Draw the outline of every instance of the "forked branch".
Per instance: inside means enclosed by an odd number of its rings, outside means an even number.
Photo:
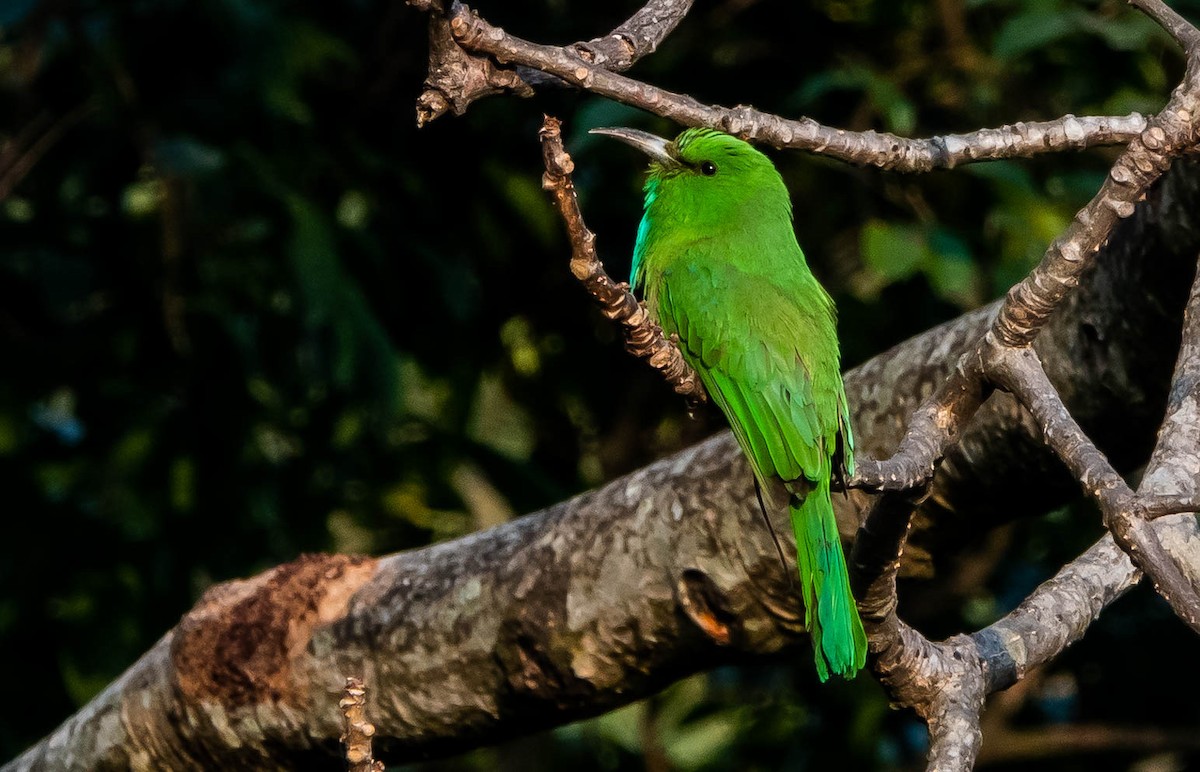
[[[1191,578],[1199,558],[1185,555],[1186,569],[1161,545],[1148,514],[1186,511],[1197,498],[1196,486],[1145,487],[1136,495],[1070,415],[1030,345],[1070,294],[1120,221],[1128,216],[1175,159],[1195,148],[1200,132],[1200,82],[1197,78],[1200,32],[1157,0],[1134,0],[1134,4],[1161,24],[1184,48],[1190,62],[1185,77],[1162,112],[1145,122],[1116,161],[1100,190],[1049,248],[1038,266],[1009,292],[987,332],[962,357],[953,375],[915,413],[898,452],[885,462],[861,461],[854,484],[880,494],[859,532],[852,557],[856,593],[871,642],[875,670],[897,703],[912,707],[930,724],[932,769],[970,769],[978,752],[982,701],[992,691],[1009,686],[1031,662],[1027,656],[1015,656],[1007,642],[1035,632],[1021,628],[1024,611],[978,633],[934,644],[903,623],[896,614],[896,571],[912,515],[948,447],[995,387],[1012,393],[1037,421],[1046,441],[1097,504],[1117,545],[1144,571],[1183,621],[1200,633],[1200,594]],[[707,108],[689,97],[672,94],[572,59],[572,52],[525,42],[487,24],[463,6],[450,22],[455,39],[470,50],[551,73],[582,88],[649,109],[688,125],[708,125],[781,147],[802,147],[856,162],[912,171],[976,159],[988,141],[978,134],[971,155],[933,154],[918,141],[888,137],[886,149],[873,144],[878,135],[847,136],[806,120],[789,121],[746,108]],[[1195,286],[1170,409],[1150,475],[1173,458],[1200,459],[1200,429],[1181,428],[1187,447],[1169,448],[1168,423],[1200,422],[1200,355],[1192,350],[1199,347],[1200,283]],[[1083,632],[1102,605],[1088,606],[1075,623],[1061,628],[1056,654]],[[592,250],[592,234],[577,234],[561,193],[556,193],[577,254]],[[1063,571],[1069,572],[1112,554],[1103,544]],[[569,181],[550,184],[550,155],[547,149],[547,188],[568,190]],[[1037,593],[1021,609],[1037,609]],[[1008,143],[1008,156],[1023,154]],[[946,150],[944,137],[933,146]]]

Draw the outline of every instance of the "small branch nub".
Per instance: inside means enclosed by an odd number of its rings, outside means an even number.
[[[343,712],[344,730],[341,740],[345,747],[345,757],[350,772],[383,772],[384,764],[373,759],[372,740],[376,730],[374,726],[366,720],[366,687],[362,679],[347,676],[342,698],[338,703]]]

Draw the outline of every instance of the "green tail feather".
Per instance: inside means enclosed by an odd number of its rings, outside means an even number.
[[[800,503],[797,497],[792,498],[790,513],[796,539],[799,569],[806,619],[814,650],[816,668],[822,682],[827,681],[830,671],[850,680],[864,666],[867,649],[867,639],[850,589],[848,573],[831,503],[829,481],[826,477]]]

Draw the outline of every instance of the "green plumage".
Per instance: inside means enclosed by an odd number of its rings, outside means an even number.
[[[690,129],[670,143],[628,130],[605,130],[647,150],[654,157],[646,187],[645,210],[635,249],[631,283],[641,288],[648,306],[667,334],[677,334],[685,359],[696,369],[713,400],[725,414],[771,508],[789,507],[795,538],[807,626],[813,639],[817,671],[823,681],[831,672],[850,678],[865,664],[866,638],[851,593],[830,496],[830,479],[836,463],[852,473],[853,443],[842,382],[834,303],[812,275],[794,235],[790,199],[778,173],[767,157],[740,139],[706,129]]]

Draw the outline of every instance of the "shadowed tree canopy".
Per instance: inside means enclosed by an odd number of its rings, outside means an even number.
[[[434,769],[919,769],[929,749],[922,719],[934,727],[934,757],[1043,769],[1125,769],[1147,757],[1196,763],[1195,709],[1170,707],[1196,690],[1189,599],[1198,585],[1194,519],[1157,516],[1194,510],[1196,310],[1200,170],[1184,157],[1195,140],[1195,32],[1158,2],[965,2],[637,3],[606,7],[534,2],[470,9],[433,3],[56,3],[34,0],[0,12],[0,469],[10,530],[0,544],[0,687],[16,710],[0,724],[0,758],[26,766],[339,767],[344,678],[363,677],[378,757],[403,762],[492,746],[430,765]],[[854,554],[882,685],[869,677],[816,688],[799,608],[758,514],[748,473],[716,410],[689,407],[651,368],[621,350],[627,327],[654,351],[669,351],[584,250],[588,226],[609,275],[625,277],[640,205],[638,164],[584,132],[595,125],[632,125],[671,135],[677,123],[717,125],[770,147],[794,199],[798,237],[836,302],[860,453],[867,464],[837,512],[846,539],[866,520]],[[918,504],[895,592],[890,566],[914,502]],[[538,132],[544,111],[564,118],[563,150]],[[1141,578],[1121,548],[1145,556],[1163,599]]]

